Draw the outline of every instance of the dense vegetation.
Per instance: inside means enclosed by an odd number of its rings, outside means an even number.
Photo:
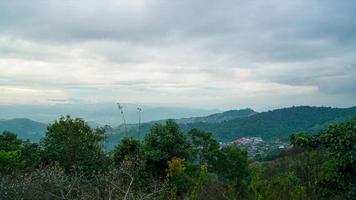
[[[292,135],[290,140],[294,147],[285,151],[268,161],[248,159],[246,151],[234,145],[221,148],[219,144],[209,133],[195,128],[183,133],[174,121],[169,120],[164,124],[155,124],[143,139],[124,138],[113,151],[106,152],[103,148],[106,129],[91,129],[83,120],[66,117],[62,117],[48,126],[45,137],[40,143],[35,143],[19,140],[13,132],[3,132],[0,136],[0,199],[272,199],[353,199],[356,194],[356,119],[337,125],[333,125],[326,130],[314,135],[302,133]]]

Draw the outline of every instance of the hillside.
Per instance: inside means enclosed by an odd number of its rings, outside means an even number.
[[[350,118],[356,115],[356,107],[346,108],[314,107],[306,106],[299,106],[274,110],[266,112],[258,113],[250,109],[234,110],[201,117],[184,118],[175,120],[184,132],[192,128],[197,128],[208,131],[213,133],[218,140],[224,142],[230,141],[242,136],[258,136],[267,139],[279,138],[283,139],[287,139],[292,133],[304,131],[315,133],[326,127],[331,123],[340,122]],[[18,134],[19,138],[38,141],[43,135],[48,125],[23,118],[18,119],[4,120],[0,120],[0,132],[8,130]],[[164,120],[141,124],[139,132],[137,123],[128,125],[128,131],[126,135],[141,138],[147,134],[154,123],[163,123]],[[107,142],[109,146],[115,146],[122,138],[126,134],[122,125],[114,130]]]
[[[174,121],[180,124],[199,123],[199,122],[206,123],[216,123],[233,120],[234,119],[248,117],[258,113],[253,110],[248,108],[247,109],[235,110],[231,110],[221,113],[217,113],[210,115],[201,117],[197,117],[185,118],[177,119]]]
[[[184,132],[192,128],[197,128],[211,132],[219,141],[226,142],[234,140],[239,137],[244,136],[257,136],[268,140],[274,138],[287,139],[292,134],[298,132],[307,131],[313,133],[325,128],[331,123],[343,121],[356,115],[356,107],[346,108],[316,107],[306,106],[299,106],[295,107],[285,108],[259,113],[257,113],[244,117],[233,118],[230,120],[222,120],[215,122],[205,122],[202,120],[195,123],[180,123],[179,125]],[[137,126],[129,128],[128,133],[129,136],[138,137],[142,137],[149,131],[153,124],[141,124],[140,132],[138,132],[138,128]],[[122,127],[114,133],[120,133],[112,136],[113,143],[124,135]],[[213,116],[221,116],[222,114],[210,115]],[[224,113],[227,115],[232,112],[229,111]],[[212,116],[207,118],[212,119]]]
[[[195,123],[183,125],[180,125],[183,130],[187,130],[193,128],[197,128],[212,132],[220,141],[230,141],[242,136],[258,136],[266,139],[279,138],[286,139],[293,133],[305,131],[314,133],[324,128],[329,124],[335,122],[343,121],[356,115],[356,107],[346,108],[315,107],[305,106],[300,106],[298,107],[293,107],[274,110],[272,111],[264,112],[245,118],[236,119],[219,123]]]
[[[218,123],[235,119],[248,117],[256,114],[258,113],[253,110],[248,108],[244,109],[236,110],[231,110],[220,113],[215,113],[210,115],[199,117],[193,117],[185,118],[173,119],[176,123],[184,125],[184,124],[205,123]],[[141,130],[146,131],[141,133],[145,134],[150,128],[150,127],[156,123],[164,123],[168,120],[167,119],[163,119],[165,120],[152,121],[144,123],[141,124]],[[127,124],[128,134],[130,135],[139,136],[138,129],[138,124]],[[123,124],[119,126],[118,126],[115,131],[117,133],[121,133],[125,131],[125,128]]]
[[[17,134],[19,138],[24,140],[29,139],[33,141],[39,141],[44,135],[47,125],[39,122],[33,121],[29,119],[23,118],[18,118],[16,119],[4,120],[0,120],[0,133],[6,130],[9,131],[13,132]]]

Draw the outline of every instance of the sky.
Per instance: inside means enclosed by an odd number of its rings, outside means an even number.
[[[33,0],[0,0],[0,105],[17,104],[39,105],[112,102],[116,101],[141,104],[171,105],[188,107],[225,109],[250,107],[259,110],[297,105],[311,105],[341,107],[356,106],[356,0],[300,0],[296,1],[274,0],[215,0]]]

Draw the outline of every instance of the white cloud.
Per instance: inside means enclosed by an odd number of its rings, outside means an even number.
[[[1,92],[0,104],[49,104],[51,103],[51,99],[64,98],[64,99],[68,98],[68,95],[64,92],[60,90],[40,89],[31,88],[27,87],[1,86],[0,87],[0,94]]]
[[[14,1],[0,2],[0,8],[4,8],[0,22],[0,86],[8,97],[0,97],[0,103],[9,102],[22,103],[25,98],[34,102],[46,103],[48,99],[77,99],[85,101],[113,101],[118,98],[128,102],[190,105],[231,108],[237,105],[264,108],[268,105],[323,104],[347,106],[355,105],[356,49],[354,10],[356,4],[351,2],[341,4],[336,1],[307,1],[289,2],[276,0],[268,3],[261,1],[246,2],[225,0],[208,3],[204,1],[115,0],[101,1],[51,1],[45,2],[36,0],[24,2]]]

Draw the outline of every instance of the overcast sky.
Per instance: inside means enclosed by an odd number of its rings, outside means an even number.
[[[215,0],[55,0],[1,0],[0,5],[0,104],[41,104],[120,101],[134,103],[216,108],[220,109],[250,107],[260,110],[295,105],[322,105],[344,107],[356,105],[356,0],[297,0],[293,1],[279,0]]]

